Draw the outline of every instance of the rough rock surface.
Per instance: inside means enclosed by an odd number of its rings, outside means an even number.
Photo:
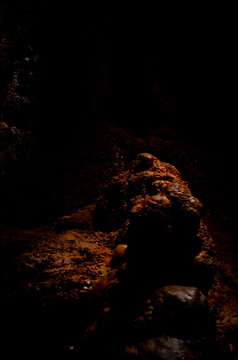
[[[159,337],[155,338],[149,339],[144,342],[139,344],[138,347],[130,347],[126,348],[124,354],[126,359],[149,359],[168,360],[172,359],[177,360],[190,360],[195,359],[191,352],[189,350],[183,340],[169,337]]]
[[[198,199],[193,197],[187,185],[183,182],[177,169],[171,165],[160,161],[152,155],[147,153],[140,153],[132,163],[131,168],[112,179],[112,183],[107,187],[105,195],[97,205],[94,214],[94,224],[104,230],[119,229],[117,243],[128,244],[126,255],[128,259],[128,266],[139,274],[140,281],[149,272],[149,277],[161,277],[161,281],[167,281],[171,283],[181,281],[181,276],[187,274],[187,267],[191,266],[195,278],[195,264],[194,257],[200,253],[203,243],[200,230],[205,225],[201,222],[202,206]],[[171,274],[171,269],[176,268],[176,274]]]
[[[190,339],[199,335],[204,337],[211,337],[214,335],[215,325],[212,313],[207,299],[202,292],[197,289],[197,288],[185,286],[166,286],[154,292],[152,303],[154,307],[154,315],[163,325],[167,330],[172,329],[173,333]]]
[[[90,347],[101,353],[107,352],[110,359],[114,346],[123,352],[123,343],[128,347],[137,347],[139,343],[163,335],[160,326],[155,325],[152,299],[153,291],[167,285],[194,286],[208,295],[209,304],[216,306],[216,297],[211,298],[209,294],[216,291],[220,292],[216,258],[213,239],[202,220],[192,244],[199,244],[198,248],[190,247],[188,235],[184,244],[179,236],[182,260],[176,269],[173,265],[168,277],[164,260],[162,272],[157,260],[152,268],[148,262],[150,253],[152,259],[156,261],[157,253],[153,254],[153,241],[146,238],[142,246],[135,247],[143,240],[137,231],[137,238],[128,237],[133,216],[132,211],[134,206],[133,199],[139,200],[155,196],[154,192],[161,191],[161,186],[151,184],[151,178],[159,179],[159,185],[164,181],[167,189],[169,180],[161,180],[162,175],[156,166],[144,187],[144,177],[138,179],[137,170],[133,170],[137,160],[133,164],[130,171],[126,171],[121,158],[116,167],[119,175],[111,181],[120,180],[122,200],[129,199],[128,206],[117,229],[113,223],[113,231],[103,231],[95,227],[95,216],[99,216],[98,205],[101,212],[102,198],[95,204],[81,208],[65,216],[61,216],[49,226],[29,229],[19,228],[10,225],[1,227],[1,248],[2,266],[4,270],[1,303],[12,319],[22,321],[20,314],[25,313],[24,321],[29,330],[37,320],[39,326],[49,325],[43,336],[50,339],[49,348],[56,348],[61,341],[64,350],[76,355],[88,353]],[[182,196],[186,195],[188,207],[192,206],[189,200],[194,199],[175,168],[157,160],[155,162],[170,174],[170,183],[181,185]],[[206,343],[188,341],[186,345],[195,356],[200,356],[213,348],[213,343],[209,342],[209,350],[206,349]],[[28,330],[24,331],[32,341],[32,348],[39,346]],[[159,238],[155,246],[165,250],[165,238],[161,243]],[[197,222],[200,217],[196,206],[201,204],[195,200],[195,209],[195,217]],[[113,139],[108,136],[111,143],[108,147],[113,146],[118,139],[115,135]],[[29,310],[40,313],[38,318],[30,316]],[[138,262],[133,260],[134,251],[140,259],[138,269]],[[147,212],[140,211],[142,216],[150,216],[151,209]],[[147,241],[151,242],[151,248],[145,251]],[[155,213],[161,216],[162,204]],[[103,175],[109,180],[112,171]],[[129,184],[124,178],[137,180]],[[187,246],[189,250],[182,254],[182,249]],[[149,157],[144,153],[136,158]],[[135,271],[128,271],[130,262],[132,267]],[[217,324],[225,324],[220,317]],[[132,257],[129,257],[129,246],[132,250]],[[210,290],[215,277],[215,287]],[[124,192],[124,185],[131,190]],[[105,196],[107,206],[108,189]],[[170,202],[170,191],[166,195]],[[187,255],[191,260],[184,262]],[[6,331],[6,335],[11,331],[10,327]],[[171,257],[175,257],[174,252],[170,253]],[[170,222],[175,227],[177,222]],[[235,342],[230,334],[230,341]],[[92,190],[92,200],[95,195]],[[180,210],[183,215],[183,205]],[[107,345],[109,340],[112,346]],[[25,346],[21,342],[20,347]],[[58,316],[61,311],[62,317]],[[127,239],[127,244],[123,243]],[[9,266],[5,267],[6,262]]]
[[[111,227],[120,226],[124,222],[129,219],[130,223],[137,222],[136,218],[149,223],[144,225],[148,231],[156,222],[160,232],[160,236],[165,239],[172,238],[180,238],[180,241],[194,234],[198,230],[200,222],[202,207],[201,203],[193,196],[187,186],[181,179],[179,172],[171,165],[160,161],[155,157],[149,154],[144,153],[137,156],[136,160],[132,164],[131,169],[123,173],[113,179],[111,184],[106,191],[104,198],[97,206],[95,213],[95,223],[102,227],[103,225]],[[141,229],[137,229],[139,234]]]
[[[182,180],[177,170],[169,164],[163,163],[150,154],[142,153],[135,158],[129,171],[122,172],[112,180],[105,193],[105,197],[99,201],[93,215],[94,224],[106,226],[107,230],[121,226],[118,232],[117,245],[109,262],[112,270],[92,288],[92,294],[102,305],[99,315],[92,326],[87,329],[83,336],[85,343],[94,343],[99,336],[100,347],[107,347],[107,357],[113,356],[113,347],[121,348],[123,343],[129,344],[119,358],[151,358],[166,359],[175,352],[178,358],[208,358],[212,354],[218,353],[215,344],[216,333],[214,317],[206,297],[196,286],[208,292],[213,283],[215,270],[211,265],[205,262],[202,269],[203,260],[202,253],[207,245],[212,254],[212,239],[205,235],[205,225],[201,222],[202,206],[198,200],[193,197],[188,187]],[[155,338],[164,334],[176,337],[185,341],[170,338],[166,340]],[[103,339],[110,339],[111,347],[107,346]],[[205,280],[212,274],[210,282]]]

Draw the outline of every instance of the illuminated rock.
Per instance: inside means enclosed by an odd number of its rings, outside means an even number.
[[[181,209],[181,217],[186,216],[194,220],[195,216],[195,212],[200,216],[201,205],[198,200],[193,197],[188,188],[182,180],[178,170],[173,166],[167,163],[162,162],[152,155],[147,153],[143,153],[138,155],[131,165],[130,169],[121,173],[116,177],[112,178],[111,183],[107,188],[104,196],[98,203],[94,215],[94,222],[97,227],[107,231],[120,228],[126,221],[129,217],[131,212],[135,212],[135,206],[141,201],[142,203],[147,201],[148,196],[151,197],[157,195],[166,196],[171,198],[172,204]],[[158,202],[158,198],[154,200]]]
[[[126,245],[128,244],[121,244],[117,245],[112,254],[110,261],[110,265],[112,268],[117,267],[127,261],[126,251],[128,246]]]

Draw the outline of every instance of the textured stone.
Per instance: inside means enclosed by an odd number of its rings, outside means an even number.
[[[179,173],[175,167],[169,164],[162,162],[152,155],[143,153],[138,155],[134,161],[133,161],[129,170],[122,172],[117,176],[112,178],[110,184],[107,188],[103,197],[98,203],[94,215],[94,223],[100,228],[110,230],[114,228],[118,228],[125,222],[128,217],[132,207],[138,198],[143,198],[148,195],[151,196],[156,195],[161,188],[167,184],[177,181],[182,183],[182,181]]]
[[[191,352],[187,347],[184,341],[179,339],[174,338],[165,336],[166,337],[158,337],[149,339],[141,343],[136,347],[135,346],[127,347],[125,350],[125,357],[122,358],[131,359],[141,359],[146,360],[144,359],[171,360],[190,360],[195,359]]]
[[[213,336],[214,328],[214,323],[212,313],[208,303],[208,301],[204,294],[195,287],[181,286],[166,286],[154,292],[152,299],[152,302],[154,307],[153,316],[153,321],[161,326],[171,335],[180,337],[191,338],[195,336]]]
[[[128,248],[127,244],[121,244],[117,245],[113,252],[109,263],[112,268],[117,267],[125,262],[126,262],[126,258],[127,258],[126,254],[127,246]]]
[[[166,236],[170,233],[177,237],[182,235],[185,237],[195,234],[199,227],[202,208],[201,204],[191,193],[187,186],[182,180],[180,174],[174,166],[160,161],[151,154],[142,153],[138,155],[132,163],[130,170],[121,173],[116,177],[113,178],[106,191],[105,195],[97,205],[94,215],[94,222],[97,226],[107,230],[119,228],[129,219],[130,222],[137,222],[137,216],[141,225],[143,221],[156,225],[157,229],[156,233]],[[146,220],[141,221],[142,216]],[[146,225],[147,229],[150,224]]]

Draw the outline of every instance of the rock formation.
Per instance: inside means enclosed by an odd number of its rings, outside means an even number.
[[[118,229],[118,235],[115,245],[115,249],[109,262],[109,275],[97,282],[92,290],[92,295],[101,301],[101,310],[95,322],[84,334],[83,338],[86,345],[96,342],[102,352],[107,355],[120,359],[204,359],[214,356],[217,350],[215,346],[216,328],[212,310],[205,295],[212,285],[214,270],[212,264],[206,262],[202,256],[204,249],[212,251],[212,241],[206,233],[206,228],[202,221],[202,205],[193,195],[175,167],[160,161],[150,154],[142,153],[132,162],[130,169],[113,178],[103,197],[99,201],[94,212],[94,224],[105,230]],[[119,350],[114,353],[116,347]]]

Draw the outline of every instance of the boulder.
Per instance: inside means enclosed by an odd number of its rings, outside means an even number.
[[[122,359],[141,359],[145,360],[149,359],[160,360],[191,360],[195,358],[191,352],[186,345],[184,341],[179,339],[166,336],[162,336],[164,337],[159,337],[148,339],[145,341],[140,343],[136,346],[132,345],[125,348],[124,353]]]
[[[207,338],[214,336],[215,325],[213,315],[208,303],[208,301],[205,295],[195,287],[183,286],[166,286],[155,291],[152,297],[152,303],[154,308],[153,313],[153,321],[156,327],[157,322],[168,334],[189,339],[202,336]]]

